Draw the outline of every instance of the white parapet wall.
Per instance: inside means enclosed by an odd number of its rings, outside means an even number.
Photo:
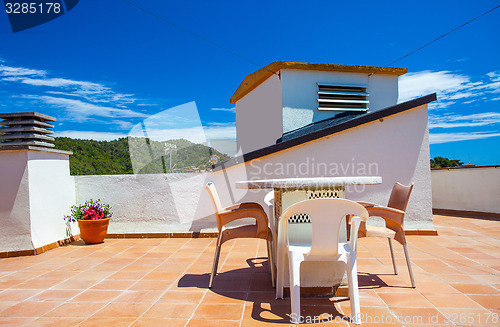
[[[99,199],[111,205],[113,214],[107,233],[128,234],[210,232],[217,232],[214,208],[208,194],[205,190],[205,186],[208,181],[214,181],[220,194],[223,206],[228,206],[240,201],[246,200],[260,202],[264,206],[263,197],[266,191],[252,192],[245,190],[235,189],[235,182],[249,179],[244,164],[233,167],[229,171],[224,170],[213,173],[158,174],[74,176],[77,203],[82,203],[90,199]],[[75,223],[71,229],[78,231]]]
[[[22,149],[18,150],[0,150],[0,221],[1,225],[0,232],[0,252],[5,252],[33,250],[66,238],[70,236],[63,218],[70,210],[70,206],[75,203],[75,191],[73,178],[69,173],[69,152],[48,149],[44,150]]]
[[[23,250],[34,249],[31,239],[31,228],[29,206],[29,189],[27,151],[1,151],[0,156],[0,222],[2,226],[0,229],[0,252],[16,251]]]
[[[174,174],[107,175],[75,176],[77,203],[82,203],[90,199],[99,199],[111,205],[113,214],[108,231],[110,233],[149,233],[202,232],[212,232],[216,231],[215,219],[205,219],[213,213],[212,204],[205,194],[204,187],[208,177],[206,173]]]
[[[433,209],[440,209],[489,213],[495,213],[500,214],[500,165],[495,166],[485,166],[435,169],[431,171],[432,183],[432,187]]]

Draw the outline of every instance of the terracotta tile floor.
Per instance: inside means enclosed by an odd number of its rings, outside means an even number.
[[[237,240],[226,243],[222,248],[220,272],[211,291],[207,289],[214,248],[214,239],[108,239],[103,244],[87,246],[77,242],[37,256],[0,259],[0,326],[236,326],[289,325],[290,299],[276,300],[268,272],[265,243],[257,240]],[[491,220],[442,216],[433,216],[439,236],[408,236],[409,250],[413,265],[417,288],[410,288],[402,248],[395,244],[399,275],[393,275],[387,240],[374,238],[360,240],[358,263],[361,306],[364,326],[437,326],[441,325],[474,326],[500,326],[500,222]],[[349,326],[350,302],[344,298],[302,298],[302,315],[330,320],[321,324]]]

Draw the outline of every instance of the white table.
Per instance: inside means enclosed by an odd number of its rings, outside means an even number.
[[[277,229],[278,224],[276,223],[282,212],[295,203],[308,199],[323,198],[345,198],[345,187],[351,185],[373,185],[382,183],[382,178],[379,176],[358,176],[354,177],[326,177],[304,178],[292,178],[257,180],[236,182],[236,188],[243,189],[274,189],[274,219],[271,219],[271,228],[275,234],[273,254],[275,257],[277,246],[283,246],[278,240],[284,240],[284,235],[281,235],[281,231]],[[344,275],[345,267],[334,267],[335,263],[304,262],[301,275],[304,276],[304,281],[300,284],[305,287],[328,287],[340,285]],[[309,217],[300,215],[289,218],[289,225],[288,229],[289,237],[296,240],[305,239],[310,239],[312,230]],[[340,229],[345,232],[339,236],[339,241],[346,241],[347,238],[345,224]],[[288,287],[288,269],[285,269],[285,286]],[[288,267],[287,259],[284,264],[284,267]]]

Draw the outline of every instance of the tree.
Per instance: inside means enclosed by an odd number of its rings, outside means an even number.
[[[164,160],[165,152],[165,143],[174,144],[177,149],[176,155],[172,157],[172,168],[179,172],[184,172],[196,170],[204,170],[209,168],[209,159],[211,153],[224,159],[226,155],[201,144],[196,144],[184,139],[169,140],[162,142],[131,137],[110,141],[102,141],[73,139],[66,137],[56,137],[54,143],[56,149],[74,151],[70,159],[70,167],[71,175],[134,174],[131,158],[143,168],[137,173],[165,173]]]
[[[430,164],[431,168],[436,168],[455,167],[462,166],[463,164],[464,163],[459,160],[455,159],[456,160],[451,160],[447,158],[443,157],[434,157],[434,159],[430,159]]]

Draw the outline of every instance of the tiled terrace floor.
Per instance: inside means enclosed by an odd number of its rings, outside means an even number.
[[[88,246],[76,243],[37,256],[0,259],[0,326],[57,326],[236,326],[289,325],[289,299],[275,300],[265,257],[265,243],[254,240],[239,240],[224,244],[221,256],[221,274],[216,278],[213,290],[207,288],[214,247],[214,239],[108,239],[103,244]],[[473,325],[491,326],[500,324],[500,222],[480,219],[434,216],[434,222],[440,236],[409,236],[409,249],[417,285],[417,289],[410,288],[402,248],[395,243],[399,272],[398,276],[393,275],[386,239],[360,239],[358,270],[359,274],[361,311],[365,316],[364,326]],[[321,316],[337,321],[336,325],[348,326],[349,301],[341,298],[302,298],[302,312],[304,316]]]

